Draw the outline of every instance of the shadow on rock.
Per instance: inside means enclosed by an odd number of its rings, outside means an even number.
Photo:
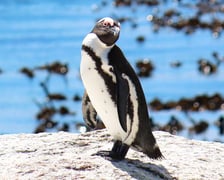
[[[176,178],[171,176],[167,169],[161,165],[154,165],[156,164],[142,162],[139,160],[134,159],[134,160],[125,158],[127,159],[123,160],[124,161],[111,161],[113,165],[122,170],[122,171],[126,171],[128,174],[134,178],[139,179],[156,179],[161,180],[159,179],[166,180],[174,180],[178,178]]]

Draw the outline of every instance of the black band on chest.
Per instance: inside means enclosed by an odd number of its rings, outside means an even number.
[[[107,88],[107,90],[109,93],[111,97],[111,98],[115,104],[117,104],[116,89],[116,84],[113,80],[112,76],[105,72],[102,68],[102,61],[100,57],[96,55],[96,54],[91,47],[85,46],[87,45],[82,45],[82,50],[86,52],[91,58],[95,63],[96,69],[99,74],[103,79]],[[98,88],[100,87],[95,87]]]

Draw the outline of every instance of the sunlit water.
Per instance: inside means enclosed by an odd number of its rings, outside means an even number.
[[[0,68],[3,72],[0,76],[0,133],[28,133],[32,132],[38,123],[35,116],[39,109],[35,102],[44,102],[44,94],[38,83],[46,78],[46,73],[37,73],[35,78],[32,81],[19,72],[19,69],[24,66],[32,68],[38,66],[58,60],[68,63],[70,69],[67,80],[56,76],[52,76],[49,82],[50,89],[54,92],[61,92],[66,94],[69,100],[65,103],[77,113],[76,117],[70,116],[66,118],[56,117],[57,120],[69,122],[82,122],[81,104],[72,101],[72,97],[76,94],[82,95],[84,89],[79,76],[80,52],[80,48],[83,37],[91,30],[96,20],[105,16],[118,17],[126,16],[133,17],[138,25],[134,30],[129,22],[123,23],[120,38],[117,44],[121,47],[129,61],[134,67],[137,59],[142,58],[150,58],[153,62],[155,69],[151,78],[142,78],[141,80],[146,96],[148,102],[156,97],[165,102],[169,100],[177,100],[183,97],[190,98],[205,93],[209,95],[216,93],[224,94],[224,65],[222,64],[216,74],[208,77],[200,74],[197,69],[197,60],[200,58],[212,59],[212,52],[216,51],[223,56],[224,50],[224,37],[223,35],[218,38],[214,38],[209,30],[200,30],[191,35],[187,36],[182,32],[177,32],[169,28],[162,29],[157,33],[153,33],[151,24],[146,21],[146,16],[155,10],[155,8],[140,6],[114,8],[109,0],[106,6],[101,6],[101,1],[60,1],[47,0],[35,1],[5,1],[0,1]],[[224,113],[220,110],[215,112],[204,111],[190,114],[196,121],[203,120],[207,120],[210,124],[209,128],[206,133],[199,136],[189,136],[197,139],[220,140],[224,140],[224,138],[218,135],[218,131],[213,122]],[[186,116],[177,110],[156,112],[150,111],[150,114],[157,123],[164,124],[169,120],[170,115],[174,115],[179,118],[186,128],[192,125]],[[179,68],[171,68],[170,63],[177,60],[181,61],[184,64]],[[143,44],[136,43],[136,37],[140,35],[146,36],[146,40]],[[188,132],[185,130],[179,134],[189,137]],[[167,6],[176,7],[175,2]],[[76,132],[75,128],[71,131]]]

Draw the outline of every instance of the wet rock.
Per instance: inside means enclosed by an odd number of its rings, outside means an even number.
[[[114,5],[118,7],[119,6],[130,6],[132,2],[131,0],[115,0],[114,3]]]
[[[224,8],[222,2],[223,1],[215,1],[209,0],[211,1],[201,1],[197,3],[196,4],[196,8],[197,6],[198,10],[197,14],[201,15],[209,13],[222,12],[222,13],[224,12]]]
[[[154,70],[154,66],[151,60],[147,59],[142,59],[144,60],[139,60],[137,61],[136,66],[138,70],[137,75],[141,77],[150,77],[153,70]]]
[[[65,63],[61,63],[60,61],[56,61],[50,64],[47,64],[42,66],[36,67],[35,70],[45,70],[50,73],[53,73],[61,75],[66,75],[68,73],[69,69],[67,64]]]
[[[73,98],[73,101],[78,102],[82,100],[82,96],[81,98],[78,94],[75,94]]]
[[[63,101],[67,99],[65,95],[60,93],[51,93],[49,92],[49,88],[47,83],[46,81],[41,83],[40,82],[40,86],[41,86],[43,90],[46,95],[47,102],[48,101]]]
[[[189,130],[191,133],[200,134],[206,131],[207,130],[209,125],[208,122],[201,120],[203,121],[201,121],[189,128]]]
[[[22,74],[23,74],[27,76],[27,77],[31,79],[34,78],[35,75],[33,70],[29,68],[25,67],[24,67],[19,70]]]
[[[162,102],[157,98],[156,98],[149,103],[150,109],[158,111],[163,109],[164,106]]]
[[[181,13],[174,9],[169,9],[165,11],[164,16],[170,18],[174,16],[180,16]]]
[[[177,132],[182,131],[184,128],[182,124],[175,116],[171,116],[170,119],[166,125],[158,129],[160,130],[168,132],[172,134],[177,134]]]
[[[145,37],[143,35],[139,35],[136,39],[137,42],[139,43],[143,43],[145,41]]]
[[[213,52],[212,55],[214,58],[216,62],[217,67],[222,63],[224,62],[224,57],[221,57],[217,52]]]
[[[159,1],[157,0],[136,0],[138,1],[134,0],[115,0],[114,3],[115,6],[130,6],[134,3],[138,3],[136,4],[142,5],[155,6],[159,4]]]
[[[59,114],[64,116],[65,115],[75,115],[75,112],[72,112],[71,109],[70,111],[68,107],[64,106],[60,106],[58,110],[57,111]]]
[[[174,68],[178,68],[182,66],[182,62],[181,62],[177,60],[178,61],[172,61],[170,64],[170,66]]]
[[[69,132],[69,128],[70,130],[69,125],[70,124],[64,123],[63,123],[63,125],[57,130],[60,131]]]
[[[191,109],[193,105],[192,100],[192,99],[181,98],[178,102],[177,104],[178,108],[177,109],[184,111],[192,110]]]
[[[35,128],[34,133],[40,133],[45,132],[49,129],[51,129],[57,126],[58,124],[59,123],[51,119],[45,119],[45,120],[40,123],[42,124],[40,124]]]
[[[46,132],[46,125],[42,123],[43,124],[39,124],[35,129],[33,133],[41,133]]]
[[[221,2],[217,1],[205,1],[197,3],[182,3],[180,0],[177,7],[176,5],[176,9],[169,9],[165,11],[162,15],[155,14],[150,22],[153,24],[155,32],[156,32],[161,28],[165,27],[169,27],[174,29],[178,31],[182,31],[189,35],[190,34],[194,33],[196,30],[201,29],[207,29],[211,31],[214,38],[216,38],[220,36],[224,28],[224,23],[221,19],[215,18],[211,15],[210,14],[217,12],[222,12],[223,14],[223,7]],[[182,12],[181,7],[184,7],[189,9],[189,11],[194,10],[190,12],[196,12],[191,14],[188,19]],[[213,20],[209,21],[204,21],[203,15],[209,16]],[[160,6],[158,6],[158,9],[160,9]]]
[[[45,120],[53,118],[51,117],[58,111],[53,107],[45,107],[41,109],[40,110],[37,114],[36,117],[36,119],[41,120]]]
[[[155,6],[159,5],[160,2],[157,0],[137,0],[137,3],[140,4],[151,6]]]
[[[198,111],[207,110],[214,111],[222,109],[224,109],[224,99],[220,94],[216,93],[216,94],[210,96],[203,94],[204,95],[199,95],[195,97],[191,98],[181,98],[180,100],[176,101],[169,101],[164,103],[162,102],[157,98],[156,98],[149,103],[150,108],[153,110],[159,111],[160,110],[166,110],[175,109],[186,112],[187,111]]]
[[[48,94],[47,97],[48,101],[56,100],[57,101],[63,101],[67,99],[66,96],[60,93],[50,93],[52,94]]]
[[[205,59],[202,59],[198,60],[198,66],[199,66],[198,68],[199,72],[203,73],[201,74],[210,75],[216,73],[217,69],[217,66],[209,61]]]
[[[155,14],[151,14],[146,17],[148,21],[153,24],[153,28],[154,32],[158,32],[160,28],[169,27],[178,31],[182,31],[188,35],[193,33],[199,29],[205,29],[211,31],[214,38],[218,38],[222,34],[224,27],[224,21],[220,18],[213,17],[215,13],[224,13],[223,1],[211,1],[189,2],[175,1],[175,8],[164,10],[163,5],[164,1],[166,4],[166,1],[152,0],[114,0],[114,4],[116,7],[121,6],[133,7],[132,5],[136,5],[156,6],[157,10]],[[187,10],[192,13],[186,17],[186,15],[183,9],[189,9]],[[211,21],[206,21],[203,19],[211,19]],[[203,17],[206,16],[206,18]]]
[[[224,135],[224,118],[222,115],[215,123],[215,124],[218,128],[219,129],[219,133],[220,135]]]

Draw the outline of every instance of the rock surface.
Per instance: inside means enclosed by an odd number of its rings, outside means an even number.
[[[130,149],[125,160],[119,162],[105,159],[105,158],[93,155],[99,150],[110,150],[112,146],[112,141],[106,130],[102,130],[81,134],[75,134],[62,132],[58,133],[25,134],[11,135],[0,135],[0,179],[51,179],[90,179],[94,180],[103,179],[110,180],[120,179],[124,180],[129,179],[178,179],[182,180],[197,179],[224,179],[224,144],[212,142],[206,142],[186,139],[182,137],[174,136],[164,132],[153,132],[156,138],[165,159],[159,160],[151,160],[143,154]]]

